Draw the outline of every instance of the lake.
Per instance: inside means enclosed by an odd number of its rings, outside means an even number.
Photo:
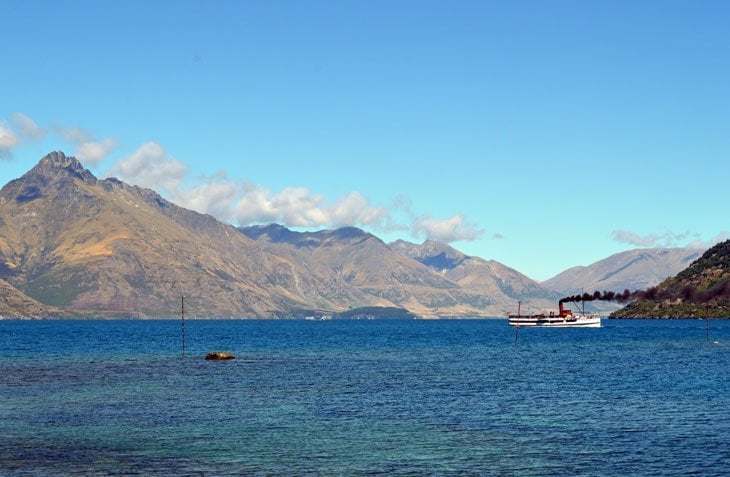
[[[388,321],[186,320],[186,355],[180,356],[180,321],[0,321],[0,475],[504,475],[730,475],[730,320],[710,321],[710,340],[706,339],[704,320],[605,320],[601,329],[520,329],[517,346],[514,331],[504,320]],[[232,352],[238,359],[222,362],[204,361],[204,354],[216,350]]]

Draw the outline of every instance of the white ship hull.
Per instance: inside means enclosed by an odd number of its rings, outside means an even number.
[[[572,315],[563,317],[559,316],[548,316],[539,315],[535,316],[509,316],[509,325],[523,327],[577,327],[596,328],[601,327],[601,319],[599,315]]]

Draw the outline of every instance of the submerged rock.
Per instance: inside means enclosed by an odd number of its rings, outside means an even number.
[[[212,353],[208,353],[205,357],[205,360],[228,360],[235,359],[235,356],[229,353],[225,352],[210,352]]]

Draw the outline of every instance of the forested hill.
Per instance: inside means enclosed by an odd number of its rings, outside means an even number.
[[[712,247],[686,269],[675,276],[667,279],[657,287],[647,290],[642,297],[624,308],[613,313],[611,317],[622,318],[706,318],[730,318],[730,239]]]

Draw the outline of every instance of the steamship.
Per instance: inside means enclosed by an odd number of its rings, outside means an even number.
[[[520,308],[518,304],[518,315],[509,315],[509,325],[523,327],[590,327],[592,328],[601,326],[601,319],[599,314],[585,314],[584,310],[581,314],[575,314],[569,309],[564,308],[563,303],[559,301],[559,310],[557,314],[553,311],[547,313],[528,315],[521,315],[519,311]]]

